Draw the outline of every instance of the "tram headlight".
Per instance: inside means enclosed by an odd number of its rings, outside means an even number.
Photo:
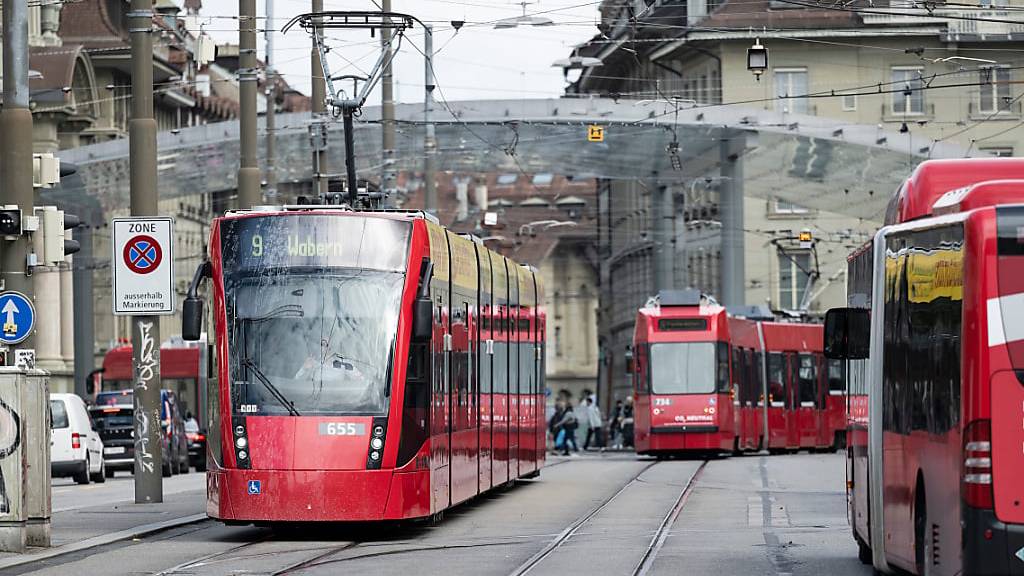
[[[373,428],[373,436],[378,437],[383,436],[384,430],[383,426],[379,425],[378,425]]]
[[[236,445],[239,449],[243,449],[247,447],[247,439],[244,437],[240,437],[236,439]]]
[[[240,450],[237,454],[238,459],[241,460],[245,460],[247,457],[247,452],[244,450]]]
[[[239,425],[235,427],[234,431],[237,436],[242,436],[245,434],[245,430],[244,426],[240,425]]]
[[[379,438],[375,437],[370,442],[370,446],[375,450],[379,450],[381,449],[383,445],[383,441]]]
[[[369,454],[371,460],[376,461],[380,459],[380,454],[376,449]]]

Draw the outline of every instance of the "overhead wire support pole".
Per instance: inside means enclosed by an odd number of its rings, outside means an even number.
[[[325,123],[326,119],[326,88],[327,76],[325,72],[326,60],[326,52],[323,48],[322,41],[322,29],[317,26],[319,19],[314,20],[311,62],[312,85],[311,89],[312,103],[312,122],[313,142],[325,141],[320,145],[314,145],[312,151],[312,160],[314,169],[313,178],[313,195],[323,201],[328,193],[328,182],[323,176],[327,170],[327,157],[326,144],[327,132]],[[313,13],[319,13],[323,11],[323,0],[312,0],[311,9]]]
[[[276,75],[273,67],[274,53],[274,34],[275,30],[273,26],[274,15],[274,0],[266,0],[265,7],[266,24],[265,29],[265,88],[266,106],[265,129],[266,180],[264,197],[269,203],[273,203],[277,196],[276,159]]]
[[[132,85],[132,114],[129,120],[130,208],[132,216],[155,216],[158,212],[157,175],[157,124],[154,117],[153,98],[153,21],[152,0],[132,0],[128,16],[131,47]],[[159,320],[149,316],[131,316],[133,369],[134,435],[135,447],[134,479],[135,503],[162,503],[162,463],[160,415],[161,391],[159,348],[161,340]]]
[[[239,68],[238,73],[240,109],[240,165],[238,173],[238,204],[241,209],[248,209],[260,203],[260,178],[257,160],[257,113],[256,109],[257,89],[257,66],[255,21],[256,17],[256,0],[239,0]]]
[[[433,110],[433,92],[436,87],[433,70],[433,29],[429,25],[425,27],[426,33],[424,39],[425,73],[424,116],[425,128],[424,151],[424,163],[425,211],[435,215],[437,211],[436,170],[436,153],[437,149],[435,129],[432,118]]]
[[[383,68],[381,82],[382,163],[381,184],[381,190],[384,198],[390,197],[395,191],[397,187],[395,165],[395,138],[396,134],[394,93],[393,86],[393,72],[390,53],[391,49],[392,33],[390,28],[385,27],[381,32],[382,52],[385,56],[386,63]],[[381,4],[382,12],[386,13],[391,11],[391,0],[382,0]]]

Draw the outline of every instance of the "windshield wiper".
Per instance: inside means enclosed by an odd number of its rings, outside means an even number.
[[[242,359],[242,364],[250,369],[256,377],[280,403],[283,406],[288,410],[291,415],[296,416],[302,416],[295,408],[293,404],[283,395],[259,369],[251,359],[246,357]]]

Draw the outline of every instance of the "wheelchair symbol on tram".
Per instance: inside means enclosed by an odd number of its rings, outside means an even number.
[[[257,495],[261,494],[261,480],[248,480],[248,488],[247,490],[249,495]]]

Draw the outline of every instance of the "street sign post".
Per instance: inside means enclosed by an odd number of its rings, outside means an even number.
[[[174,314],[175,304],[173,258],[173,220],[168,217],[146,217],[142,218],[115,218],[113,222],[113,251],[112,255],[113,269],[113,309],[115,315],[151,315]]]

